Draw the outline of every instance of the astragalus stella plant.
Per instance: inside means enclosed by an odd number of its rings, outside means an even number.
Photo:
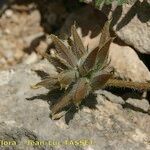
[[[33,88],[46,87],[59,90],[64,88],[64,93],[62,97],[58,101],[58,102],[51,107],[52,115],[53,117],[59,112],[66,106],[72,103],[78,107],[82,101],[84,99],[92,92],[98,89],[114,86],[119,87],[125,87],[142,90],[146,90],[150,89],[150,83],[137,83],[133,82],[114,79],[113,75],[114,71],[109,67],[108,54],[110,45],[113,39],[110,35],[109,28],[109,22],[106,22],[101,33],[100,41],[99,46],[94,49],[90,51],[85,48],[80,37],[77,32],[75,24],[71,26],[71,32],[72,38],[68,38],[68,46],[61,40],[55,35],[51,35],[52,40],[54,43],[56,49],[54,53],[49,54],[45,54],[46,58],[57,68],[58,74],[55,78],[50,76],[33,86]]]

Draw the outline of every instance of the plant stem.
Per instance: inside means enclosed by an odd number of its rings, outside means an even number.
[[[122,80],[114,79],[109,79],[107,83],[106,82],[105,87],[113,87],[124,88],[128,88],[137,90],[141,91],[141,90],[145,91],[149,91],[150,89],[150,83],[146,82],[145,83],[141,82],[135,82]]]

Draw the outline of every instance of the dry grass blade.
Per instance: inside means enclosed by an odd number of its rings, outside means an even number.
[[[55,45],[57,52],[60,56],[61,57],[67,61],[68,61],[68,62],[73,68],[75,66],[77,61],[76,58],[72,52],[73,51],[71,51],[67,48],[63,42],[54,35],[51,35],[51,37]]]
[[[81,58],[86,52],[82,41],[80,37],[77,32],[75,25],[74,24],[71,28],[71,32],[73,36],[74,42],[75,47],[77,52],[78,57]]]

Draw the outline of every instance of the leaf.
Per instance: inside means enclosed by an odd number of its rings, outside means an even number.
[[[81,58],[86,52],[82,41],[80,37],[77,32],[75,25],[72,25],[71,29],[71,33],[73,37],[75,46],[77,53],[78,57]]]
[[[105,4],[108,5],[112,4],[113,0],[105,0]]]
[[[83,62],[79,67],[79,70],[82,76],[86,74],[92,70],[95,65],[98,51],[99,51],[99,47],[97,47],[89,53]]]
[[[107,82],[112,76],[112,74],[110,73],[104,73],[99,75],[94,77],[91,82],[91,86],[93,90],[96,90],[101,88],[104,87],[104,86]]]
[[[95,6],[98,7],[99,7],[104,0],[96,0],[95,2]]]
[[[109,30],[110,22],[111,21],[106,21],[102,30],[100,39],[99,44],[99,48],[101,49],[106,42],[111,38]]]
[[[48,89],[52,89],[56,88],[54,89],[58,88],[57,82],[57,78],[47,77],[47,78],[36,84],[31,86],[32,89],[37,89],[43,87],[44,87]]]
[[[47,54],[45,54],[44,57],[51,63],[55,66],[58,72],[61,72],[62,70],[71,69],[72,69],[72,68],[68,62],[56,54],[54,56]]]
[[[80,103],[82,100],[83,99],[89,94],[90,88],[87,84],[88,83],[86,78],[82,78],[73,86],[74,87],[70,90],[62,97],[60,99],[56,104],[52,106],[51,110],[53,115],[57,113],[57,112],[62,110],[65,107],[72,103],[72,102],[77,105],[80,104]]]
[[[61,86],[61,88],[67,88],[71,83],[75,81],[78,76],[78,72],[77,72],[74,70],[68,70],[66,71],[62,71],[58,76],[58,80]]]
[[[106,87],[115,87],[120,88],[125,87],[123,88],[128,88],[141,91],[143,90],[144,91],[150,91],[150,83],[148,82],[135,82],[122,80],[113,78],[107,81],[109,82],[106,83]]]
[[[96,66],[97,69],[101,69],[107,61],[108,55],[109,50],[111,42],[112,42],[112,39],[109,39],[103,46],[99,51],[97,55],[97,59]]]
[[[117,4],[120,5],[124,4],[122,3],[127,3],[127,0],[117,0]]]
[[[89,94],[90,90],[89,82],[87,78],[80,78],[82,79],[78,79],[80,80],[74,85],[72,91],[73,89],[73,99],[72,99],[75,105],[76,103],[77,107],[85,97]]]
[[[60,55],[60,57],[61,57],[67,61],[72,67],[75,67],[77,62],[76,58],[72,52],[72,51],[69,50],[61,40],[54,35],[51,35],[51,37],[55,45],[58,55]]]
[[[68,38],[68,43],[70,46],[72,51],[78,60],[80,59],[80,56],[76,48],[74,41],[70,38]]]
[[[52,115],[56,114],[57,113],[63,109],[63,108],[72,103],[71,99],[72,101],[72,91],[68,91],[70,92],[67,92],[64,96],[60,98],[58,102],[51,107]]]
[[[51,119],[54,120],[60,119],[62,117],[68,112],[65,111],[61,111],[61,112],[54,114],[53,113]]]

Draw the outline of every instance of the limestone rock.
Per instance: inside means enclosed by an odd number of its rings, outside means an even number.
[[[149,104],[148,100],[144,99],[141,100],[129,98],[130,99],[127,99],[126,103],[138,109],[140,109],[146,112],[149,110]]]
[[[150,54],[150,14],[149,16],[150,11],[149,7],[150,3],[149,3],[145,1],[141,2],[137,1],[137,2],[132,5],[133,4],[126,4],[122,6],[122,13],[116,24],[115,26],[114,24],[114,30],[119,37],[126,43],[132,46],[137,50],[142,53]]]
[[[105,90],[100,90],[96,91],[97,94],[101,94],[102,95],[108,100],[114,103],[123,105],[124,103],[125,105],[125,101],[119,96],[117,96],[113,94],[112,93]]]
[[[117,35],[126,43],[132,46],[137,50],[142,53],[150,54],[150,10],[150,0],[138,1],[132,0],[134,1],[129,0],[127,4],[123,4],[122,6],[117,6],[115,2],[111,4],[113,5],[112,6],[108,5],[101,5],[99,8],[104,14],[110,17],[113,13],[113,21],[112,19],[113,28]],[[84,0],[84,2],[89,3],[91,3],[91,1],[89,2],[88,0]]]
[[[46,69],[48,64],[42,61],[40,65],[40,62],[38,63],[27,65],[20,65],[15,67],[13,74],[8,77],[7,83],[0,85],[0,140],[13,140],[17,142],[17,145],[12,148],[17,149],[31,149],[41,150],[45,149],[64,150],[71,150],[82,149],[87,150],[92,149],[97,150],[101,149],[106,150],[111,149],[116,150],[120,149],[124,150],[128,149],[137,150],[147,150],[150,148],[149,143],[150,132],[148,132],[150,125],[150,118],[148,114],[142,113],[137,111],[134,117],[134,121],[129,117],[130,113],[121,107],[117,107],[121,104],[116,104],[106,100],[104,97],[98,94],[97,95],[97,103],[95,103],[96,109],[92,109],[87,105],[77,112],[72,111],[72,110],[67,113],[65,117],[64,117],[59,120],[51,120],[49,116],[49,105],[47,102],[51,100],[51,96],[48,94],[48,90],[43,88],[35,90],[31,89],[29,86],[40,81],[40,77],[32,70],[39,66],[44,66]],[[27,140],[34,141],[49,141],[49,144],[39,146],[27,145]],[[143,121],[144,126],[133,122],[138,119]],[[96,101],[94,97],[90,97],[89,99],[92,103]],[[80,144],[75,143],[75,141],[79,141],[80,140]],[[56,71],[52,69],[50,73]]]
[[[110,47],[110,54],[109,54],[111,61],[111,67],[112,65],[115,69],[117,73],[117,76],[119,76],[123,79],[131,79],[132,81],[141,82],[145,82],[149,80],[150,80],[150,73],[146,66],[145,65],[139,58],[135,51],[131,48],[128,46],[122,46],[112,43]]]

